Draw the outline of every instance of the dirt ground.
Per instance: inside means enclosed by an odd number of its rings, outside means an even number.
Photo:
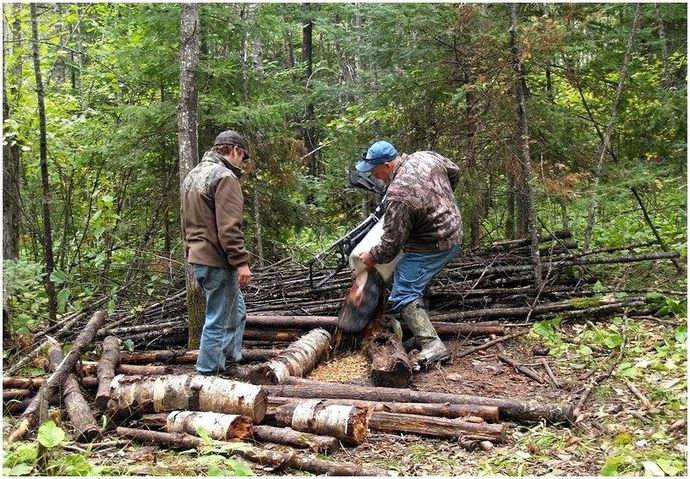
[[[576,405],[592,380],[611,371],[593,390],[582,410],[582,415],[576,425],[510,424],[507,444],[497,445],[490,451],[467,451],[452,440],[442,440],[410,434],[390,434],[371,432],[363,444],[355,448],[348,447],[321,458],[387,469],[393,476],[546,475],[586,476],[609,475],[687,475],[687,345],[685,319],[665,320],[646,317],[562,325],[541,336],[533,332],[504,342],[505,354],[546,378],[541,359],[546,358],[560,386],[546,382],[540,384],[500,361],[495,346],[414,375],[411,389]],[[99,467],[102,475],[230,475],[250,471],[256,475],[305,475],[300,470],[277,470],[233,459],[235,470],[217,456],[190,451],[182,452],[138,445],[109,433],[92,447],[67,442],[65,450],[87,455],[89,464]],[[487,341],[462,339],[445,341],[455,356],[468,348]],[[650,410],[627,386],[632,383],[653,406]],[[334,362],[343,361],[341,357],[319,367],[338,369]],[[534,355],[535,347],[549,350],[546,356]],[[354,382],[361,384],[367,381],[357,377]]]

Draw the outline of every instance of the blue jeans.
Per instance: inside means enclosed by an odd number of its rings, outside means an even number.
[[[200,286],[204,289],[206,296],[206,311],[205,320],[202,332],[196,368],[200,373],[207,373],[224,371],[227,363],[238,362],[242,359],[241,352],[241,346],[246,320],[246,309],[243,296],[239,288],[236,269],[225,269],[196,264],[192,264],[193,273]]]
[[[421,252],[417,253],[409,252],[403,253],[394,273],[393,284],[389,299],[395,312],[399,312],[404,307],[423,295],[425,288],[433,278],[449,261],[453,259],[462,245],[457,245],[446,250],[438,252]]]

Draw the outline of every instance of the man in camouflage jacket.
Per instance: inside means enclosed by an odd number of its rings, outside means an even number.
[[[402,318],[413,333],[421,351],[419,357],[422,363],[427,365],[448,360],[450,356],[445,346],[438,336],[423,305],[422,298],[425,288],[437,273],[456,255],[462,244],[462,221],[460,212],[453,193],[459,179],[459,169],[450,159],[431,151],[420,151],[409,155],[399,154],[392,144],[380,140],[371,146],[356,169],[363,172],[369,171],[376,177],[388,183],[385,199],[386,205],[382,237],[378,245],[359,257],[363,263],[370,267],[376,264],[385,264],[394,259],[401,249],[404,253],[396,267],[390,298],[394,311],[401,313]]]
[[[195,278],[206,293],[206,316],[202,332],[196,369],[200,374],[207,375],[219,374],[232,375],[237,371],[237,364],[241,359],[241,347],[246,319],[246,309],[240,288],[247,288],[252,274],[248,265],[249,254],[245,247],[242,229],[243,195],[239,179],[242,173],[240,166],[249,156],[248,146],[244,138],[235,131],[227,130],[218,135],[211,150],[205,153],[200,163],[188,173],[183,183],[182,221],[185,255],[192,268]]]

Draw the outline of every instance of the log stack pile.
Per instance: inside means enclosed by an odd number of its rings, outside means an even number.
[[[248,316],[243,353],[245,361],[260,363],[243,367],[236,380],[192,374],[197,352],[161,348],[186,345],[186,311],[184,290],[135,314],[119,313],[110,318],[98,311],[85,326],[90,308],[64,318],[62,322],[37,335],[37,347],[12,357],[2,379],[7,411],[23,415],[10,440],[21,438],[44,418],[47,405],[65,403],[77,439],[87,441],[107,432],[93,421],[92,410],[107,411],[116,434],[172,447],[201,447],[203,441],[197,436],[200,426],[215,441],[246,441],[279,443],[322,453],[364,442],[369,431],[416,434],[453,439],[469,450],[507,441],[509,423],[533,422],[569,423],[574,420],[572,405],[408,390],[405,381],[388,388],[307,380],[303,377],[329,355],[338,312],[351,280],[349,273],[341,272],[322,288],[311,289],[306,268],[279,266],[258,273],[246,297]],[[432,282],[429,296],[431,317],[441,337],[503,336],[509,327],[560,315],[566,320],[616,314],[628,309],[650,309],[642,295],[602,296],[588,265],[669,259],[674,253],[646,253],[612,256],[620,248],[581,253],[565,231],[542,239],[544,287],[535,291],[526,241],[501,242],[484,249],[464,251]],[[264,464],[285,466],[318,474],[383,475],[387,472],[306,457],[291,449],[281,453],[255,446],[237,451],[247,459]],[[50,344],[53,374],[45,378],[12,377]],[[100,362],[77,361],[83,352],[93,349],[93,341],[99,341]],[[61,357],[56,341],[73,343],[73,352]],[[459,353],[459,358],[500,340],[495,340]],[[138,351],[127,353],[120,350],[129,339]],[[642,245],[628,245],[630,251]]]

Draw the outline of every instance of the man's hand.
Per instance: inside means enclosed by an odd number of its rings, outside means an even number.
[[[252,273],[248,265],[244,264],[237,268],[239,285],[241,289],[245,289],[249,286],[250,280],[251,282]]]
[[[359,258],[362,262],[364,264],[368,267],[373,267],[376,263],[370,251],[366,251],[368,252],[362,253],[359,257]]]

